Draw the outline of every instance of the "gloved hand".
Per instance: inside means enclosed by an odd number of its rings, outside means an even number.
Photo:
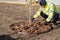
[[[45,21],[44,24],[44,25],[48,25],[50,23]]]
[[[31,18],[32,23],[33,21],[33,20],[36,18]]]

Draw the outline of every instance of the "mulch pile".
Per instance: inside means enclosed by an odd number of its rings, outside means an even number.
[[[22,22],[12,24],[10,27],[10,29],[16,32],[24,33],[29,34],[29,33],[33,34],[37,34],[49,31],[51,30],[51,28],[48,24],[47,26],[43,24],[40,22],[30,22],[29,24],[29,21],[20,21]]]

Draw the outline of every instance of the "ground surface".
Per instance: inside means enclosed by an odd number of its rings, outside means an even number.
[[[16,40],[17,37],[17,40],[60,40],[60,28],[57,28],[47,33],[37,35],[33,37],[33,36],[27,39],[25,38],[21,38],[20,35],[14,34],[12,30],[9,29],[9,28],[11,24],[19,22],[23,20],[28,20],[29,18],[29,8],[25,8],[25,6],[20,4],[8,4],[4,3],[6,4],[2,3],[0,5],[0,40]],[[33,6],[31,11],[33,12],[31,13],[32,15],[31,16],[35,15],[33,14],[36,13],[39,7],[40,6],[36,7],[38,6],[34,7]],[[60,9],[59,5],[57,8]],[[58,25],[60,22],[60,21],[58,21]],[[59,25],[58,27],[60,27]],[[38,17],[38,19],[39,19],[39,18]],[[40,17],[40,19],[41,19],[41,18]],[[12,33],[13,33],[13,34],[12,35]],[[11,35],[8,35],[9,34]]]

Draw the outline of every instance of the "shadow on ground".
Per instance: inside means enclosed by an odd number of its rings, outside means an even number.
[[[7,35],[0,35],[0,40],[17,40]]]

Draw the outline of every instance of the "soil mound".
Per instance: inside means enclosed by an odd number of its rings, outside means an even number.
[[[40,22],[30,22],[30,23],[27,21],[20,21],[22,22],[12,24],[10,27],[10,29],[11,29],[16,32],[19,32],[29,34],[29,33],[34,34],[38,34],[44,32],[46,32],[52,29],[51,28],[48,24],[47,26],[43,24]]]

